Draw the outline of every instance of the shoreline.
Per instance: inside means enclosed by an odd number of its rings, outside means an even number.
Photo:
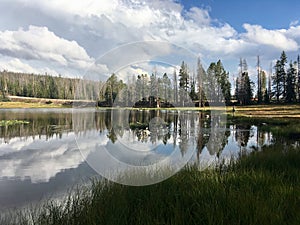
[[[142,110],[166,110],[175,111],[173,110],[181,111],[185,110],[194,111],[204,111],[202,112],[213,110],[220,111],[224,111],[227,115],[239,117],[247,117],[282,118],[300,118],[300,104],[272,104],[268,105],[254,105],[238,106],[234,106],[234,113],[233,110],[233,106],[220,107],[214,106],[211,107],[207,106],[199,108],[200,107],[187,107],[165,108],[147,108],[121,107],[123,108],[115,107],[96,107],[99,109],[119,109]],[[76,100],[54,99],[35,98],[31,98],[15,96],[8,96],[10,101],[6,101],[0,102],[0,109],[14,109],[21,108],[25,109],[44,108],[72,108],[73,103],[90,105],[94,103],[93,101]]]

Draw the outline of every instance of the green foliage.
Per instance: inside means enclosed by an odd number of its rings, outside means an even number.
[[[183,107],[186,101],[187,102],[188,97],[189,81],[189,76],[187,64],[183,61],[180,68],[179,73],[179,88],[180,102]]]
[[[211,63],[208,69],[207,70],[207,76],[205,81],[207,85],[206,90],[207,88],[206,93],[211,96],[207,97],[212,101],[216,102],[220,102],[224,100],[226,104],[230,103],[231,95],[230,91],[231,87],[231,85],[229,79],[229,73],[225,71],[225,70],[220,60],[219,59],[217,63]]]
[[[117,76],[114,74],[112,74],[107,80],[105,84],[106,89],[105,90],[105,100],[111,104],[112,106],[113,104],[113,103],[116,98],[120,88],[121,88],[121,83],[117,80]]]
[[[171,99],[171,82],[167,74],[168,73],[164,73],[162,78],[163,88],[162,87],[163,91],[163,95],[162,95],[165,100],[166,101],[170,101]]]
[[[194,102],[188,102],[189,106],[200,103],[202,106],[208,102],[218,102],[223,101],[222,95],[228,105],[231,101],[231,84],[229,80],[229,73],[225,70],[221,61],[211,63],[207,71],[204,70],[198,58],[196,71],[190,73],[187,63],[183,61],[179,71],[174,70],[173,76],[171,80],[169,74],[163,72],[159,75],[155,72],[150,76],[147,74],[138,74],[129,78],[125,83],[114,74],[111,75],[106,82],[78,79],[80,78],[65,78],[61,76],[39,75],[20,73],[16,73],[5,71],[0,72],[0,100],[6,100],[8,95],[12,95],[28,97],[59,99],[70,99],[95,100],[100,102],[99,106],[112,106],[117,99],[119,105],[126,106],[133,106],[137,101],[146,100],[152,95],[157,102],[168,103],[179,106],[178,103],[182,106],[187,106],[187,103],[191,98]],[[257,96],[259,104],[263,101],[267,104],[275,98],[277,102],[286,102],[290,103],[300,101],[300,59],[286,70],[285,67],[287,61],[287,57],[284,50],[275,66],[275,72],[272,78],[273,84],[272,89],[266,93],[266,75],[264,71],[260,71],[260,89]],[[241,69],[238,78],[236,79],[235,96],[238,103],[244,105],[253,103],[253,82],[250,80],[246,60],[241,59],[240,64]]]
[[[298,102],[300,102],[300,57],[298,54],[297,61],[297,71],[298,69],[297,78],[297,82],[296,87],[298,98]]]
[[[281,54],[280,58],[276,63],[274,67],[275,68],[275,72],[272,77],[272,96],[274,96],[276,100],[276,102],[285,102],[289,103],[298,102],[300,101],[300,59],[298,55],[297,61],[294,62],[290,61],[288,69],[286,69],[287,57],[284,51]]]
[[[282,98],[284,99],[286,96],[286,76],[285,65],[287,61],[287,58],[285,53],[284,50],[281,54],[280,60],[277,60],[275,67],[275,73],[273,77],[273,95],[276,96],[276,101],[279,102],[281,97]]]
[[[251,103],[252,102],[253,94],[253,82],[250,80],[249,75],[247,69],[248,68],[247,63],[245,59],[244,60],[240,59],[240,71],[239,76],[236,80],[236,85],[235,96],[237,101],[242,105],[247,105]]]
[[[295,91],[296,87],[296,79],[297,71],[295,67],[294,68],[294,64],[296,64],[296,62],[293,64],[291,61],[289,67],[289,68],[287,72],[286,87],[286,102],[291,103],[296,101],[296,93]]]
[[[205,90],[203,85],[207,79],[206,73],[204,69],[200,60],[200,58],[198,58],[197,61],[197,71],[196,80],[197,85],[196,85],[198,90],[197,91],[197,95],[198,95],[197,99],[199,100],[199,106],[203,105],[205,101],[205,95],[204,90]]]
[[[197,100],[198,98],[198,96],[196,92],[196,85],[195,80],[192,80],[191,83],[191,89],[189,95],[192,100]]]
[[[240,104],[245,105],[247,105],[251,103],[252,102],[253,94],[253,89],[252,87],[253,83],[250,79],[248,73],[249,72],[243,72],[239,78],[237,78],[236,85],[237,83],[236,94],[236,98]]]
[[[183,61],[180,68],[179,73],[179,87],[185,91],[188,91],[189,80],[189,76],[188,71],[187,64]]]
[[[2,96],[10,95],[17,96],[31,97],[46,98],[57,99],[55,98],[68,99],[74,99],[74,94],[77,87],[80,81],[79,79],[71,78],[67,78],[57,77],[49,75],[40,75],[20,73],[16,73],[12,72],[2,71],[0,75],[1,90]]]
[[[14,96],[33,97],[41,98],[60,99],[68,99],[97,100],[104,99],[104,92],[103,83],[100,81],[86,80],[75,78],[66,78],[59,76],[52,76],[47,74],[43,75],[34,74],[16,73],[12,72],[2,71],[0,74],[0,83],[1,93],[3,97],[9,96],[10,95]]]
[[[268,101],[270,100],[265,98],[268,97],[268,93],[266,91],[266,86],[267,82],[266,79],[266,75],[265,71],[260,70],[259,72],[260,74],[259,78],[260,80],[259,79],[260,85],[260,90],[258,90],[258,103],[262,103],[262,102],[266,103],[270,102]]]
[[[229,80],[229,73],[225,71],[225,70],[220,60],[217,63],[216,74],[219,86],[221,87],[222,93],[226,103],[228,104],[230,102],[231,96],[230,90],[231,88],[231,84]]]
[[[265,104],[266,102],[266,104],[270,103],[270,98],[268,89],[265,89],[263,99]]]

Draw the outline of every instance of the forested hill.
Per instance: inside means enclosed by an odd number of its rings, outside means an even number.
[[[77,78],[65,78],[60,76],[44,75],[21,73],[10,72],[6,71],[2,71],[0,74],[0,98],[5,99],[7,95],[21,96],[28,97],[46,98],[57,99],[74,99],[75,93],[77,89],[81,89],[82,92],[88,92],[85,88],[83,90],[81,86],[87,87],[89,86],[94,87],[91,89],[96,89],[96,85],[98,88],[101,84],[100,82],[90,81],[84,81],[86,85],[81,85],[84,80]]]

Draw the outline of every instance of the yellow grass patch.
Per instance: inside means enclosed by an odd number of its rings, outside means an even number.
[[[295,104],[291,105],[263,105],[243,106],[236,106],[234,115],[238,116],[259,117],[277,117],[277,118],[281,117],[300,118],[300,104]],[[228,113],[232,113],[232,107],[227,107],[227,109]]]
[[[18,102],[0,102],[0,108],[60,108],[63,106],[60,104],[50,104],[36,103]]]

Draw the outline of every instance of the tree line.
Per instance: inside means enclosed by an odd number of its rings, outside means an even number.
[[[197,62],[196,70],[192,71],[185,61],[182,62],[180,67],[178,70],[174,69],[173,74],[162,73],[160,76],[154,68],[154,72],[150,75],[146,74],[139,74],[136,76],[132,76],[125,84],[122,80],[118,80],[115,74],[111,75],[104,85],[105,86],[104,99],[103,105],[111,105],[132,106],[136,104],[138,106],[156,106],[158,105],[166,107],[171,105],[176,106],[191,106],[208,104],[212,102],[217,103],[223,102],[230,103],[231,97],[230,91],[231,89],[231,85],[229,81],[229,73],[226,72],[220,60],[215,63],[211,63],[207,71],[205,71],[199,58]]]
[[[211,63],[206,72],[198,58],[196,71],[192,71],[186,62],[182,62],[180,69],[174,69],[173,74],[161,73],[154,71],[151,75],[145,74],[139,74],[129,77],[126,83],[119,79],[116,74],[112,74],[105,82],[76,78],[65,78],[61,76],[52,76],[48,74],[42,75],[19,73],[4,71],[0,72],[0,88],[2,101],[9,95],[42,98],[59,99],[71,99],[94,100],[98,101],[100,106],[111,106],[117,103],[123,106],[133,106],[136,102],[153,100],[157,103],[164,104],[172,104],[178,106],[186,106],[194,104],[203,105],[208,102],[225,102],[229,103],[231,98],[230,91],[229,73],[226,72],[220,60],[215,63]]]
[[[267,73],[261,69],[259,55],[257,58],[257,84],[256,82],[257,91],[258,92],[254,93],[254,89],[255,83],[249,78],[248,69],[247,63],[245,59],[240,59],[239,69],[240,68],[239,74],[236,80],[235,91],[235,98],[238,103],[243,105],[256,103],[259,104],[263,103],[267,104],[272,102],[275,103],[293,103],[300,102],[300,59],[299,54],[296,61],[289,60],[291,61],[287,65],[287,57],[285,52],[283,51],[280,57],[276,62],[274,68],[271,64],[269,75],[267,79]],[[274,73],[272,73],[272,69],[274,69]]]
[[[36,74],[18,73],[6,71],[0,72],[0,96],[1,100],[7,100],[8,95],[16,96],[29,97],[41,98],[60,99],[74,99],[77,95],[82,97],[80,99],[90,99],[96,96],[100,96],[101,92],[99,92],[101,86],[105,82],[96,82],[88,80],[83,80],[79,78],[65,78],[61,76],[54,76],[47,74],[41,75]],[[80,92],[80,95],[76,94]]]
[[[137,74],[130,76],[126,82],[118,78],[117,74],[113,74],[105,81],[96,81],[78,78],[67,78],[60,76],[52,76],[48,74],[41,75],[21,73],[17,73],[6,71],[0,72],[0,95],[2,100],[5,100],[8,95],[43,98],[58,99],[69,99],[92,100],[97,101],[99,106],[111,106],[115,105],[128,106],[133,106],[138,102],[140,106],[147,106],[147,104],[153,106],[190,106],[195,105],[200,106],[213,103],[221,103],[231,104],[235,101],[241,105],[266,103],[275,102],[281,103],[285,102],[289,103],[300,102],[300,60],[299,55],[296,61],[291,61],[287,66],[287,56],[283,50],[280,57],[276,62],[273,74],[267,77],[267,73],[260,68],[259,56],[257,60],[257,92],[254,93],[255,83],[249,78],[248,66],[245,59],[240,59],[239,70],[239,74],[235,81],[235,91],[233,96],[231,96],[231,84],[229,80],[229,73],[225,69],[220,59],[216,62],[212,62],[205,71],[199,58],[196,64],[196,69],[191,69],[190,65],[183,61],[179,68],[175,68],[172,74],[168,74],[162,71],[157,72],[155,68],[153,74]]]
[[[296,102],[300,102],[300,59],[299,54],[296,61],[290,60],[289,64],[287,65],[288,60],[285,52],[283,51],[281,54],[280,59],[277,60],[274,67],[275,71],[272,77],[272,88],[271,96],[275,97],[276,102],[285,102],[289,103]]]

